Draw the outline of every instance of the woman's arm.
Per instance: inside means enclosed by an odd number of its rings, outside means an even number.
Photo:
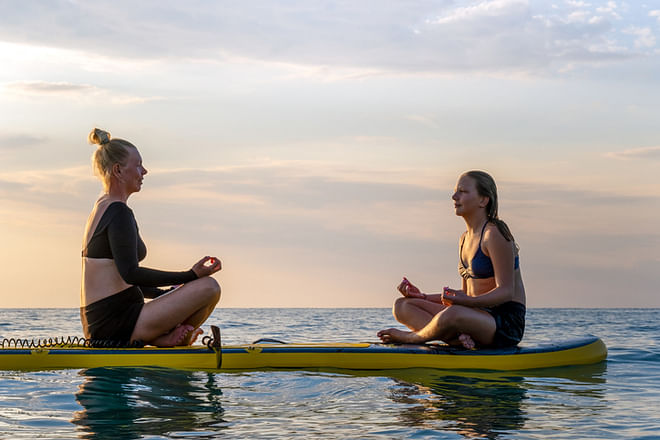
[[[163,271],[139,266],[137,251],[138,237],[136,223],[132,212],[124,203],[114,216],[107,229],[109,242],[114,261],[121,276],[127,284],[151,287],[167,286],[181,284],[197,279],[197,276],[193,270],[179,272],[171,271]]]

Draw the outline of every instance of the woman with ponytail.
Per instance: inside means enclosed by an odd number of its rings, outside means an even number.
[[[140,236],[133,212],[126,204],[130,194],[140,191],[144,177],[147,173],[137,148],[126,140],[111,138],[110,133],[95,128],[88,136],[88,141],[97,146],[92,158],[95,170],[103,184],[103,193],[94,205],[85,229],[82,254],[81,319],[85,338],[96,341],[112,341],[125,344],[139,342],[160,346],[190,345],[201,332],[199,328],[212,312],[220,297],[220,285],[210,276],[222,268],[217,257],[203,257],[190,270],[178,272],[157,270],[140,266],[139,262],[146,257],[146,247]],[[168,285],[170,289],[159,289]],[[148,303],[145,298],[152,298]]]
[[[525,322],[526,302],[525,291],[519,266],[518,249],[510,229],[498,216],[498,201],[496,183],[490,175],[482,171],[469,171],[460,176],[453,195],[455,214],[463,218],[468,228],[459,241],[459,272],[462,278],[462,289],[443,288],[442,293],[431,294],[423,293],[405,278],[398,288],[403,297],[396,300],[393,309],[394,317],[409,328],[409,332],[396,329],[381,330],[378,335],[384,342],[421,343],[432,340],[441,340],[451,345],[462,345],[468,349],[476,346],[491,347],[504,347],[517,345],[523,337]]]

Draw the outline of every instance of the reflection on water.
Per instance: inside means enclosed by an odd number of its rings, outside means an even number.
[[[519,431],[524,427],[530,417],[524,402],[532,395],[559,393],[566,396],[560,408],[553,408],[557,416],[573,417],[578,413],[585,413],[593,417],[606,408],[605,399],[605,378],[606,363],[577,367],[536,370],[519,376],[511,373],[469,371],[465,372],[416,369],[398,371],[392,376],[396,384],[391,388],[390,399],[406,406],[400,415],[402,422],[423,429],[438,429],[455,431],[466,438],[484,438],[493,439]]]
[[[393,401],[406,404],[407,408],[400,415],[403,423],[415,425],[422,428],[431,429],[440,427],[444,430],[452,430],[468,438],[497,438],[499,432],[508,433],[517,431],[525,425],[526,416],[521,406],[526,396],[523,378],[494,375],[446,374],[430,374],[422,379],[411,377],[406,380],[397,379],[390,396]]]
[[[84,380],[76,394],[76,399],[83,409],[75,414],[73,420],[80,438],[98,439],[113,438],[209,438],[226,437],[311,438],[323,437],[341,438],[359,428],[363,434],[377,438],[408,438],[412,433],[433,437],[461,436],[468,439],[510,437],[513,433],[534,432],[533,438],[550,438],[556,429],[575,427],[575,420],[595,420],[606,411],[606,362],[594,365],[518,372],[491,372],[419,369],[372,371],[329,370],[310,372],[285,370],[233,373],[176,370],[152,368],[102,368],[85,370],[80,373]],[[326,417],[334,419],[332,431],[321,428]],[[394,406],[381,405],[375,396],[385,396]],[[224,384],[225,396],[219,386],[218,381]]]
[[[216,434],[225,427],[221,402],[222,390],[217,386],[214,373],[199,371],[194,372],[155,368],[95,368],[81,371],[84,380],[76,394],[76,400],[84,409],[75,413],[72,422],[77,425],[80,438],[97,439],[125,439],[149,436],[179,436],[200,438]]]

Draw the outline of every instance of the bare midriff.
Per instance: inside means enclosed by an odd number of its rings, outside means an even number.
[[[83,279],[81,285],[81,307],[88,305],[122,291],[132,286],[126,283],[120,275],[113,259],[83,257],[82,274]]]
[[[466,286],[467,288],[466,293],[470,296],[480,296],[496,288],[496,284],[494,277],[484,278],[479,279],[473,278],[466,279]],[[526,303],[525,291],[520,270],[518,268],[514,273],[514,294],[511,300],[525,305]]]

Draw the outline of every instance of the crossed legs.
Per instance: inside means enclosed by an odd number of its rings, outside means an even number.
[[[166,347],[180,345],[190,345],[201,332],[200,326],[211,314],[220,298],[220,287],[216,280],[210,277],[203,277],[186,284],[145,304],[143,307],[131,336],[131,340],[141,340],[148,344]]]
[[[411,329],[411,331],[404,331],[394,328],[378,331],[378,336],[385,342],[393,342],[418,344],[433,340],[441,340],[451,345],[460,345],[470,348],[474,347],[475,342],[481,345],[491,344],[497,327],[494,318],[484,310],[456,305],[448,307],[420,299],[414,298],[399,298],[394,302],[393,315],[397,320]]]

